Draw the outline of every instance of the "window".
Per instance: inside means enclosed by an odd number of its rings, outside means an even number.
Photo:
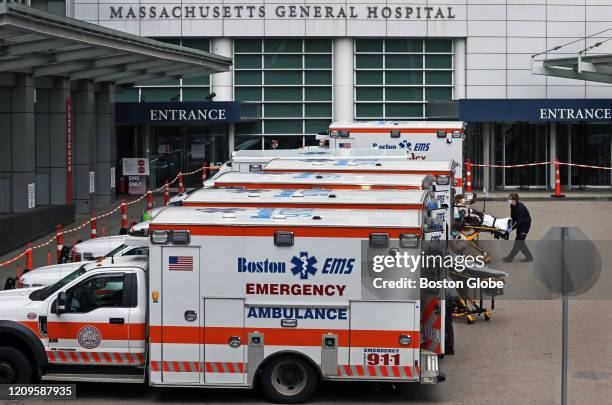
[[[238,101],[253,102],[261,105],[262,119],[258,126],[251,123],[237,125],[236,134],[296,135],[315,133],[326,130],[332,117],[332,41],[328,39],[298,39],[280,38],[278,39],[236,39],[234,43],[234,99]],[[236,143],[237,148],[257,148],[256,142]],[[292,145],[294,141],[284,140],[280,137],[279,141],[281,145]]]
[[[453,43],[451,39],[357,39],[354,44],[355,94],[355,119],[424,119],[426,102],[441,101],[451,100],[453,96]]]
[[[124,284],[125,274],[119,275],[105,275],[95,276],[88,279],[67,291],[67,295],[70,312],[77,313],[87,313],[99,308],[118,307],[128,307],[127,295],[124,291]]]
[[[167,80],[157,83],[124,89],[117,92],[116,102],[132,102],[143,101],[152,102],[177,101],[204,102],[210,93],[210,79],[209,75],[204,75],[195,77],[188,77],[176,80]],[[210,46],[209,39],[205,38],[154,38],[162,42],[173,44],[208,52]]]
[[[149,254],[149,248],[147,247],[136,247],[132,249],[131,249],[124,254],[124,256],[133,256],[137,255],[144,256],[148,256]]]

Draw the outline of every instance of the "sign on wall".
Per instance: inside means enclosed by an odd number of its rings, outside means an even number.
[[[146,186],[146,177],[137,175],[129,175],[128,178],[128,193],[131,195],[141,195],[147,193]]]
[[[66,162],[67,166],[66,177],[66,204],[71,205],[73,201],[73,174],[72,169],[73,159],[72,152],[73,130],[73,122],[72,118],[73,110],[72,98],[69,96],[66,100],[66,118],[65,116],[66,124]]]
[[[149,169],[149,158],[123,158],[123,176],[147,176],[150,174]]]
[[[94,171],[90,171],[89,174],[89,192],[90,194],[95,193],[95,173]]]
[[[116,169],[115,167],[111,167],[110,170],[110,188],[112,189],[116,187]]]
[[[28,209],[35,208],[36,198],[36,192],[35,183],[28,183],[27,187],[28,201]]]

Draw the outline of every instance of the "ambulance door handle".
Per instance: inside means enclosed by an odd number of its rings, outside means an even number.
[[[110,318],[109,321],[110,324],[117,324],[121,325],[125,323],[125,319],[123,318]]]

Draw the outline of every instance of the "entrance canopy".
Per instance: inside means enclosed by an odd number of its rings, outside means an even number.
[[[56,15],[4,0],[0,0],[0,72],[26,73],[36,77],[54,76],[74,80],[88,79],[97,82],[111,82],[117,85],[143,84],[180,77],[195,77],[213,73],[228,71],[232,63],[231,59],[197,50],[164,43],[73,19]]]
[[[612,83],[612,54],[602,55],[585,56],[579,54],[575,57],[559,58],[549,59],[542,61],[542,66],[533,66],[533,73],[541,75],[560,77],[573,79],[608,83]]]

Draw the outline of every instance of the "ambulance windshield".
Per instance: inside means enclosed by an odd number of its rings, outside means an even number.
[[[48,286],[38,290],[32,292],[29,297],[33,301],[43,301],[60,289],[66,285],[86,272],[86,266],[84,265],[77,270],[71,273],[54,284]]]

